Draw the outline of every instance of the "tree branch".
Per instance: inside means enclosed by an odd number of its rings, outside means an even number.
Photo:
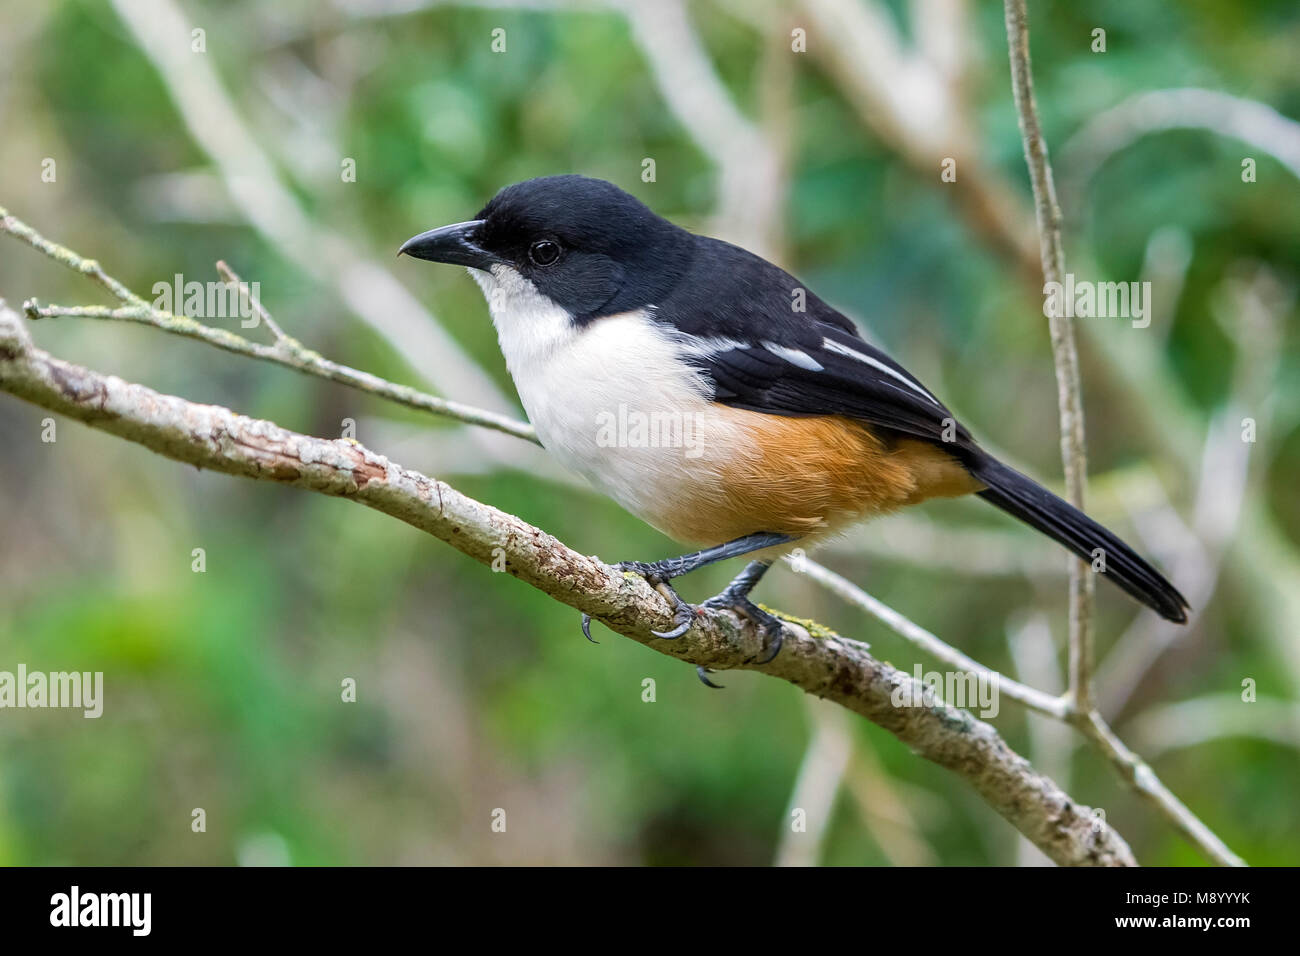
[[[928,689],[870,655],[865,645],[811,624],[789,626],[784,651],[768,664],[760,665],[764,641],[752,626],[723,611],[704,611],[687,636],[673,642],[654,639],[650,629],[668,627],[672,615],[664,599],[641,580],[574,551],[536,527],[460,493],[445,483],[404,468],[350,440],[313,438],[212,405],[200,405],[54,358],[33,346],[16,313],[0,305],[0,390],[139,444],[171,459],[224,473],[277,482],[354,501],[410,524],[486,565],[503,555],[507,572],[573,608],[590,614],[617,632],[678,659],[713,668],[759,670],[848,708],[889,731],[918,753],[964,778],[995,810],[1061,865],[1135,865],[1126,841],[1017,755],[991,726],[936,699]],[[898,706],[892,701],[899,688],[924,706]]]
[[[49,240],[0,206],[0,231],[16,237],[76,272],[87,275],[125,304],[121,307],[40,305],[34,298],[24,303],[24,312],[33,320],[57,317],[73,317],[134,322],[207,343],[218,348],[342,384],[405,406],[504,433],[538,444],[533,426],[494,412],[435,396],[326,359],[283,331],[245,283],[222,261],[216,265],[224,280],[235,286],[277,338],[274,345],[259,344],[229,330],[204,324],[194,318],[157,309],[104,271],[96,260],[85,259],[66,247]]]

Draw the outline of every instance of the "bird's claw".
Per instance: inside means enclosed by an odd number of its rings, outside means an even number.
[[[635,561],[623,561],[612,566],[619,570],[637,574],[668,600],[673,607],[673,616],[674,626],[664,631],[651,630],[651,634],[658,638],[668,640],[680,638],[689,631],[697,613],[695,608],[680,598],[670,584],[671,579],[658,564]],[[590,631],[591,616],[583,613],[581,626],[583,635],[593,643],[599,643],[592,638]]]
[[[763,666],[776,658],[782,648],[784,639],[784,628],[777,619],[773,618],[774,627],[765,622],[760,625],[759,629],[769,647],[767,654],[756,663]]]
[[[688,632],[694,621],[696,614],[696,609],[682,599],[670,585],[671,578],[659,564],[635,561],[625,561],[614,565],[621,571],[636,573],[669,601],[673,608],[674,627],[664,631],[652,630],[651,633],[658,638],[668,640],[678,639]]]
[[[724,689],[724,685],[719,685],[712,682],[707,675],[713,672],[712,670],[700,664],[696,669],[698,678],[706,686],[713,689]]]
[[[779,653],[783,645],[785,631],[780,619],[759,607],[747,598],[724,592],[703,602],[704,607],[729,610],[755,623],[767,649],[763,657],[755,662],[758,666],[770,663]]]
[[[766,652],[755,663],[761,666],[774,660],[782,648],[785,633],[782,621],[749,600],[747,595],[759,575],[741,576],[728,589],[704,602],[701,607],[729,610],[754,623],[763,639]],[[680,598],[670,583],[672,577],[671,568],[660,564],[626,560],[613,566],[621,571],[634,573],[640,576],[667,599],[673,607],[673,627],[663,631],[651,630],[652,634],[659,639],[670,640],[678,639],[688,632],[700,611]],[[715,690],[724,688],[709,679],[710,669],[701,665],[696,668],[700,682]],[[582,631],[587,640],[597,643],[590,635],[590,615],[582,614]]]
[[[651,630],[651,633],[656,637],[667,640],[671,640],[679,638],[685,634],[693,624],[696,613],[695,608],[680,599],[674,610],[674,627],[666,631]]]

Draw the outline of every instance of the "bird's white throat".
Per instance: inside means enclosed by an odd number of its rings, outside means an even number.
[[[664,527],[663,510],[670,507],[684,467],[699,458],[696,427],[708,410],[708,384],[684,361],[676,339],[643,308],[581,324],[511,267],[493,264],[491,273],[469,269],[485,294],[504,357],[526,411],[545,447],[559,460],[653,525]],[[649,445],[609,440],[610,425],[630,420],[671,421],[690,426],[677,432],[685,440],[676,447],[659,442]]]
[[[507,366],[518,382],[519,373],[531,365],[547,361],[556,351],[573,340],[577,331],[570,313],[539,291],[531,281],[509,266],[493,264],[490,273],[473,267],[467,270],[483,291]]]

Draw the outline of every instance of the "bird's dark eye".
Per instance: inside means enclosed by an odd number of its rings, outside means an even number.
[[[533,263],[542,266],[553,264],[560,256],[560,247],[557,242],[550,240],[540,240],[535,242],[530,246],[529,255]]]

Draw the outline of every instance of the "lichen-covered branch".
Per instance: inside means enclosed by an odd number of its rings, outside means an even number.
[[[766,665],[755,664],[763,656],[763,640],[751,627],[725,611],[705,611],[687,636],[673,642],[654,639],[650,631],[668,626],[672,616],[665,601],[639,577],[619,573],[596,558],[582,555],[525,521],[463,495],[445,483],[404,468],[350,440],[314,438],[213,405],[200,405],[54,358],[33,346],[18,314],[0,304],[0,390],[141,445],[174,460],[230,474],[271,481],[354,501],[401,520],[487,565],[503,556],[507,572],[575,609],[589,613],[615,631],[673,657],[715,669],[757,669],[841,705],[883,727],[921,755],[953,771],[972,786],[984,800],[1057,863],[1065,865],[1134,865],[1134,858],[1124,839],[1011,749],[992,727],[938,700],[908,676],[873,658],[864,644],[815,626],[790,625],[783,653]],[[893,696],[900,687],[920,706],[897,706]]]

